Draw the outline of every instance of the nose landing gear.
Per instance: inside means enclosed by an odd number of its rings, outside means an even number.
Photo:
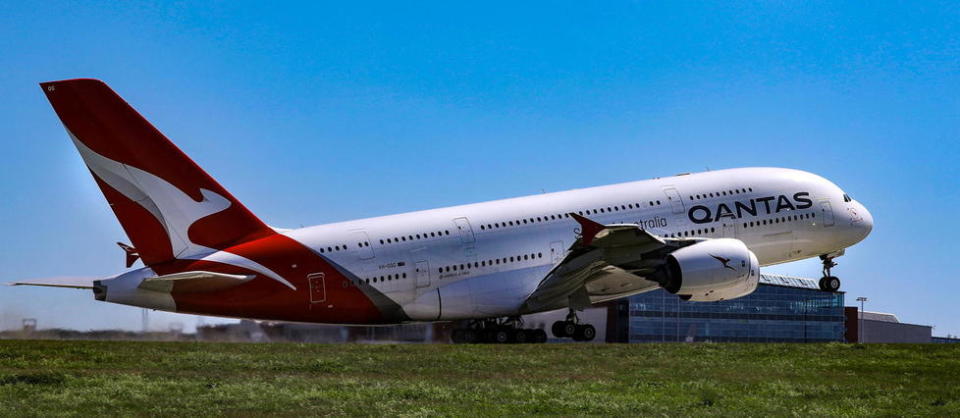
[[[820,279],[819,284],[820,289],[824,291],[835,292],[839,290],[841,284],[839,278],[831,275],[831,268],[837,266],[837,263],[832,260],[836,257],[826,254],[820,256],[823,266],[823,277]]]
[[[595,327],[589,324],[580,324],[576,313],[571,309],[567,316],[566,320],[562,321],[556,321],[552,326],[551,330],[556,337],[561,338],[569,337],[577,341],[592,341],[596,335],[596,331]]]

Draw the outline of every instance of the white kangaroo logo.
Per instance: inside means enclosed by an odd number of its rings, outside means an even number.
[[[95,175],[125,196],[140,205],[152,214],[163,226],[170,240],[171,247],[175,258],[212,261],[246,268],[263,274],[295,290],[296,287],[276,273],[261,264],[239,255],[199,245],[190,241],[187,232],[190,226],[200,219],[225,210],[231,206],[231,201],[218,194],[206,189],[199,189],[203,198],[199,203],[172,184],[159,177],[135,167],[112,160],[93,151],[80,141],[68,130],[70,136],[88,167]]]

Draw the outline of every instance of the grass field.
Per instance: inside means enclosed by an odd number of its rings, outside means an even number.
[[[567,344],[495,346],[411,345],[351,345],[37,341],[0,340],[0,412],[4,415],[231,415],[302,414],[399,415],[514,415],[518,414],[589,415],[960,415],[960,345],[640,344],[627,345]]]

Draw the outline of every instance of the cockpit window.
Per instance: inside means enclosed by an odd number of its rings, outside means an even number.
[[[843,193],[843,198],[844,202],[851,202],[852,200],[853,199],[848,196],[850,195],[844,194]]]

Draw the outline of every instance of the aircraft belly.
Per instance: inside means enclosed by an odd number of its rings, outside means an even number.
[[[523,303],[536,287],[540,279],[545,276],[551,267],[546,265],[536,267],[499,272],[460,280],[423,293],[414,301],[403,306],[404,311],[413,320],[418,321],[457,320],[516,315]]]
[[[516,315],[527,298],[536,288],[541,278],[545,277],[553,266],[545,265],[537,267],[508,271],[475,278],[471,283],[471,287],[476,315],[483,317]]]

